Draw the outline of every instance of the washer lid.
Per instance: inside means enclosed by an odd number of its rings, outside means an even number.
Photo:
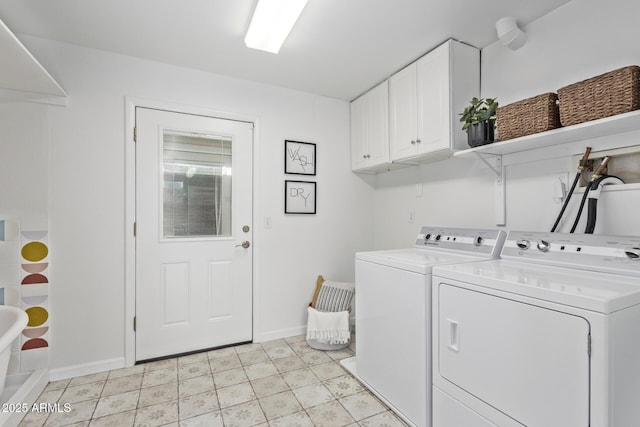
[[[479,286],[556,303],[603,313],[611,313],[640,303],[640,283],[637,278],[626,276],[523,262],[494,260],[468,264],[459,264],[435,267],[432,274],[445,279],[452,279]]]
[[[430,274],[432,267],[439,265],[443,265],[485,260],[487,258],[478,256],[464,255],[448,252],[433,251],[425,249],[407,248],[408,249],[387,250],[383,251],[363,252],[356,253],[356,260],[366,261],[378,264],[423,274]]]

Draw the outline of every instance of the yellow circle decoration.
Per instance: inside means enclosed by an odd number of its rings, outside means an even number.
[[[29,318],[27,326],[32,327],[40,326],[46,322],[48,318],[48,312],[45,308],[37,306],[29,308],[25,310]]]
[[[22,252],[21,252],[24,259],[31,262],[37,262],[42,260],[47,257],[48,253],[48,247],[44,244],[40,242],[31,242],[22,247]]]

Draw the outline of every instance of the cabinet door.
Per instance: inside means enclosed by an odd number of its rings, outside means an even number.
[[[350,121],[351,141],[351,164],[352,170],[359,170],[365,168],[368,164],[366,156],[367,152],[367,120],[368,104],[366,95],[364,95],[353,101],[352,101],[350,109],[351,113]]]
[[[445,149],[449,149],[451,145],[450,128],[450,54],[451,42],[447,42],[420,59],[417,63],[417,139],[418,154],[430,153]]]
[[[417,64],[414,63],[389,78],[389,105],[390,127],[390,157],[392,161],[395,160],[413,156],[417,154],[416,142],[417,136],[417,117],[416,76]]]
[[[369,166],[375,166],[387,163],[389,162],[389,108],[388,85],[387,80],[376,87],[367,94],[368,98],[368,118],[367,123],[368,139],[368,147],[367,158]]]

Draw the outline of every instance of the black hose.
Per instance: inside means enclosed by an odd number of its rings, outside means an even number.
[[[570,233],[574,233],[575,229],[576,229],[579,222],[584,205],[587,198],[587,196],[593,183],[592,181],[589,181],[586,186],[584,192],[574,223],[571,229]]]
[[[578,171],[575,177],[571,187],[565,198],[563,205],[551,230],[551,232],[554,232],[559,224],[562,217],[565,211],[569,201],[579,180],[581,175],[581,171]]]
[[[587,223],[585,229],[585,234],[593,234],[595,227],[596,223],[597,209],[597,203],[598,199],[593,198],[588,200],[588,214]]]
[[[597,198],[590,198],[588,205],[588,212],[587,223],[585,229],[585,234],[593,234],[595,228],[597,217]],[[600,185],[603,180],[607,178],[616,178],[622,182],[624,182],[619,177],[611,175],[603,175],[591,183],[591,189],[596,190]]]

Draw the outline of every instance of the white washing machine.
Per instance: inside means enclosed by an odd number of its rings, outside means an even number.
[[[511,231],[505,241],[500,260],[436,267],[433,274],[433,427],[506,427],[517,426],[540,427],[640,427],[640,237],[632,237],[516,232]]]
[[[415,247],[406,249],[356,253],[356,286],[356,356],[342,361],[343,366],[347,369],[409,424],[421,427],[431,426],[431,269],[437,265],[477,262],[497,257],[506,236],[505,231],[422,227],[415,242]]]

